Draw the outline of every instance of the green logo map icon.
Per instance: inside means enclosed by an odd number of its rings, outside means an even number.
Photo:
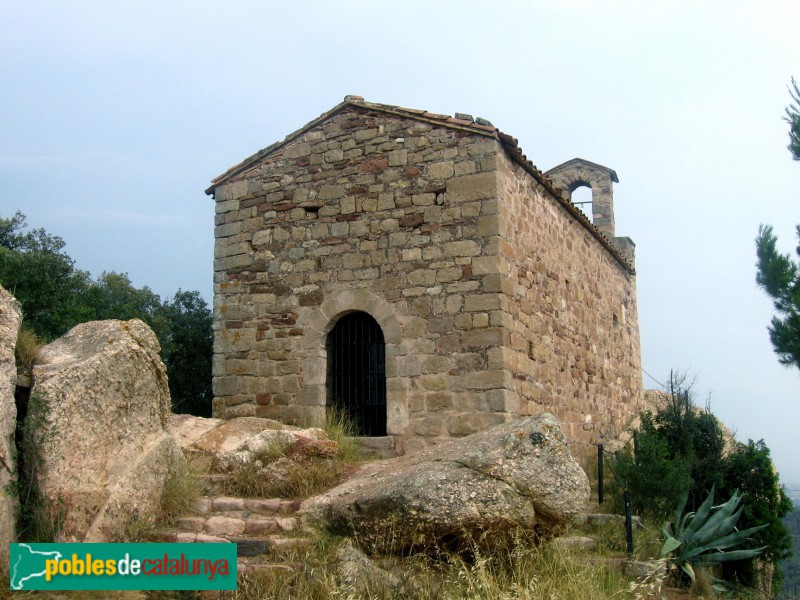
[[[235,590],[237,583],[237,545],[232,543],[96,543],[18,543],[9,545],[10,590]]]

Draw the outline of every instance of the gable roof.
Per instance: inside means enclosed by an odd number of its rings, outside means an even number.
[[[252,166],[326,120],[340,112],[351,107],[419,121],[439,126],[463,131],[495,139],[499,142],[510,158],[519,165],[550,193],[577,220],[600,242],[629,273],[635,274],[635,269],[626,256],[622,254],[615,244],[599,231],[579,208],[563,195],[562,191],[539,169],[532,163],[522,151],[516,138],[501,131],[485,119],[479,118],[474,119],[471,115],[456,113],[455,117],[430,112],[425,110],[368,102],[360,95],[347,95],[342,102],[279,141],[266,147],[240,162],[212,180],[210,187],[205,190],[206,195],[213,195],[216,187],[247,170]],[[578,160],[609,172],[614,182],[618,181],[614,170],[580,159],[573,159],[550,170],[554,170]]]
[[[591,170],[597,171],[608,174],[612,182],[617,183],[619,182],[618,176],[614,170],[599,164],[580,158],[574,158],[552,168],[545,172],[545,176],[567,168],[581,167],[581,166],[589,168]]]

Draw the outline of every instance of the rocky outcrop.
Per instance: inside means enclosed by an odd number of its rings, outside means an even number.
[[[334,457],[338,452],[338,444],[328,438],[323,430],[316,428],[302,429],[265,418],[253,417],[240,417],[227,420],[202,418],[185,415],[173,415],[169,418],[168,429],[185,452],[201,452],[211,456],[217,469],[228,470],[237,465],[249,464],[264,456],[286,456],[292,458]]]
[[[112,320],[86,323],[77,326],[61,338],[43,348],[33,374],[34,381],[25,428],[32,433],[26,441],[27,452],[35,458],[35,482],[42,499],[61,520],[57,541],[105,542],[122,540],[132,521],[152,514],[157,508],[166,478],[183,459],[180,449],[165,429],[170,407],[170,399],[165,368],[159,356],[159,343],[151,329],[140,320],[123,321]]]
[[[15,463],[14,434],[16,423],[16,407],[14,397],[17,379],[14,352],[22,316],[19,302],[0,286],[0,564],[7,564],[8,544],[16,540],[15,522],[18,511],[18,502],[14,489],[17,476]]]
[[[353,537],[363,548],[372,553],[393,553],[429,547],[464,549],[473,545],[494,547],[527,532],[546,537],[554,536],[580,516],[589,498],[589,484],[586,475],[571,456],[557,420],[550,415],[520,419],[467,437],[443,443],[419,453],[368,465],[360,473],[323,495],[307,500],[302,507],[303,514],[310,523],[335,533]]]

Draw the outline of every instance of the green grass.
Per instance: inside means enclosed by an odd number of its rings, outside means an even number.
[[[356,464],[363,461],[362,446],[358,440],[355,427],[342,411],[334,409],[329,409],[327,413],[324,429],[329,438],[337,443],[339,447],[338,459],[342,462],[348,464]]]

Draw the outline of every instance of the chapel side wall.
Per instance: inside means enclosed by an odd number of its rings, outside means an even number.
[[[499,166],[501,185],[500,233],[508,243],[500,245],[509,282],[509,311],[513,328],[507,360],[524,413],[533,415],[546,411],[556,413],[574,450],[584,454],[592,451],[586,446],[617,435],[639,412],[642,386],[635,279],[590,232],[520,166],[503,157]]]
[[[519,404],[510,401],[511,376],[504,368],[504,349],[510,339],[497,262],[498,246],[497,155],[501,148],[495,139],[403,118],[348,109],[319,124],[268,156],[247,173],[234,177],[216,188],[214,415],[218,417],[256,416],[317,423],[324,417],[326,365],[325,338],[338,317],[346,311],[363,310],[375,316],[387,338],[387,395],[390,433],[402,449],[477,431],[519,414]]]

